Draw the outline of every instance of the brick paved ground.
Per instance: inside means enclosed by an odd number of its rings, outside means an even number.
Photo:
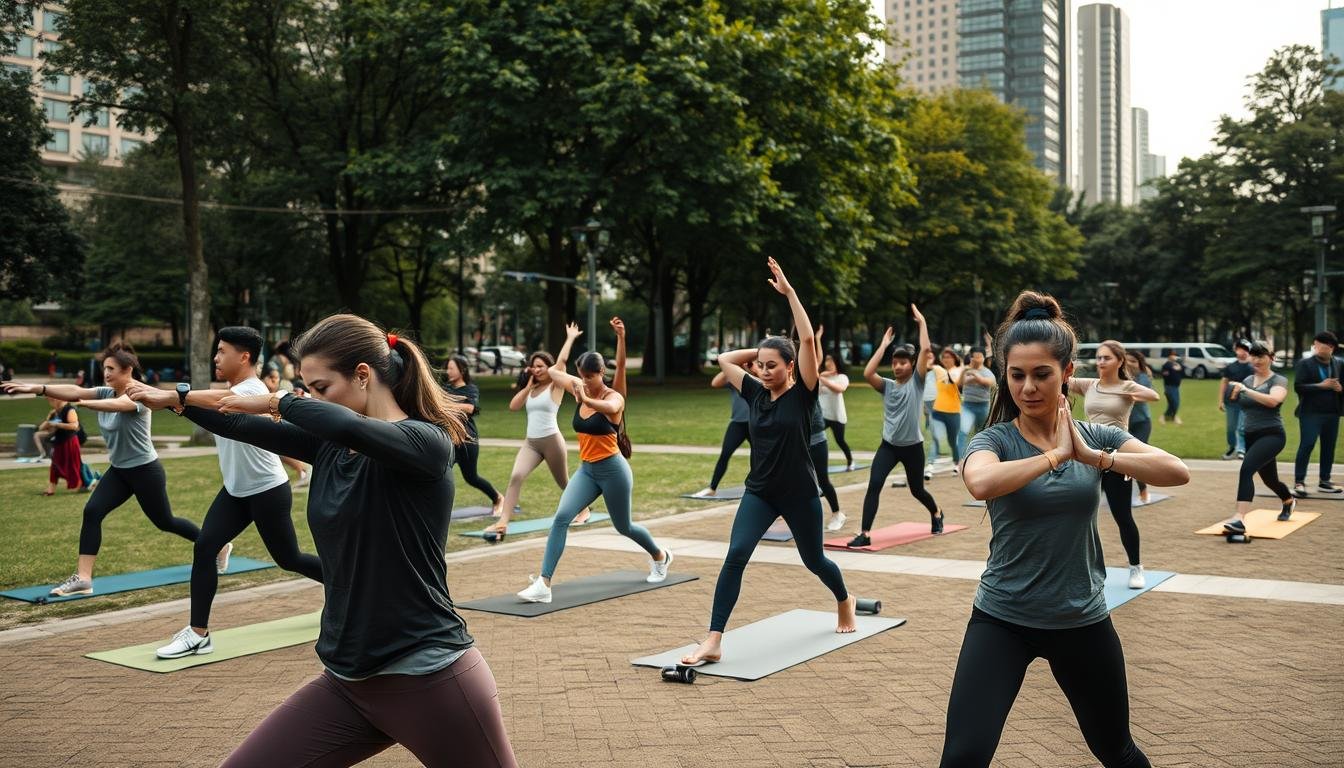
[[[698,640],[707,619],[718,561],[683,556],[675,569],[700,575],[700,581],[528,620],[467,611],[470,628],[495,672],[514,748],[524,766],[928,766],[937,764],[947,695],[975,584],[968,580],[850,571],[846,578],[855,593],[884,599],[884,613],[909,617],[907,625],[751,684],[707,678],[694,686],[664,685],[654,670],[630,667],[629,658]],[[1124,605],[1112,615],[1127,651],[1134,736],[1158,766],[1338,766],[1344,753],[1344,677],[1339,654],[1344,607],[1153,592]],[[297,647],[167,675],[155,675],[83,659],[81,653],[169,637],[185,617],[168,615],[128,624],[79,630],[38,641],[0,645],[0,765],[33,768],[52,765],[214,765],[275,705],[319,670],[310,646]],[[1184,572],[1344,584],[1338,556],[1344,537],[1344,503],[1318,502],[1300,507],[1325,512],[1321,519],[1286,539],[1236,546],[1190,533],[1225,513],[1234,475],[1207,471],[1170,501],[1139,512],[1148,566]],[[1007,727],[996,766],[1093,766],[1069,709],[1043,663],[1033,666]],[[754,564],[748,570],[734,625],[767,617],[789,607],[827,608],[830,595],[808,572],[796,566]],[[518,589],[537,567],[541,550],[536,544],[450,565],[450,586],[459,601]],[[979,510],[957,506],[965,490],[942,478],[934,484],[953,521],[973,525],[969,531],[892,550],[899,555],[983,559],[989,532]],[[289,616],[321,606],[320,590],[303,589],[217,609],[217,627]],[[642,564],[642,557],[571,546],[556,578],[563,579]],[[727,514],[657,525],[654,534],[724,541],[732,518]],[[907,493],[888,489],[880,520],[919,519]],[[1109,563],[1124,562],[1113,524],[1102,520]],[[414,765],[408,753],[394,747],[370,765]],[[843,493],[843,505],[857,517],[862,492]]]

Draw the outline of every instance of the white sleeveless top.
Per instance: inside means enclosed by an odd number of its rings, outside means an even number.
[[[527,417],[526,437],[532,439],[545,437],[559,432],[556,417],[560,406],[554,402],[552,391],[552,385],[548,385],[539,395],[528,394],[525,406]]]

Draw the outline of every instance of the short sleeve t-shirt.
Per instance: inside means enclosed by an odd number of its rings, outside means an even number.
[[[132,412],[98,412],[97,416],[100,431],[108,447],[110,464],[114,467],[131,468],[150,463],[158,458],[152,442],[150,429],[152,415],[150,410],[140,403],[136,403],[136,410]],[[118,396],[113,388],[104,386],[95,389],[97,399],[112,399]]]
[[[967,368],[968,373],[962,388],[961,397],[963,403],[986,403],[990,402],[997,380],[992,371],[985,367],[977,369]]]
[[[820,385],[819,396],[823,419],[843,424],[847,423],[847,410],[845,404],[843,392],[837,392]],[[842,386],[848,386],[849,380],[848,376],[844,374],[838,374],[827,379],[832,382]]]
[[[467,415],[465,426],[470,437],[475,439],[478,435],[475,417],[479,411],[479,388],[473,384],[466,384],[458,388],[448,384],[445,388],[448,393],[462,399],[463,403],[473,407],[473,412]]]
[[[975,599],[975,606],[1001,620],[1038,629],[1066,629],[1090,625],[1105,618],[1108,613],[1104,592],[1105,568],[1096,517],[1101,496],[1100,471],[1095,467],[1069,460],[1054,470],[1046,471],[1014,493],[988,500],[987,505],[992,527],[990,553]],[[999,422],[972,436],[965,454],[988,450],[1006,462],[1039,456],[1041,451],[1026,440],[1012,422]],[[1131,437],[1116,427],[1078,421],[1078,428],[1087,444],[1097,449],[1117,449]]]
[[[1261,404],[1243,392],[1236,402],[1240,404],[1242,409],[1244,429],[1246,433],[1283,427],[1281,412],[1282,403],[1272,407]],[[1287,388],[1287,378],[1278,374],[1274,374],[1258,386],[1254,386],[1254,375],[1246,377],[1242,382],[1247,388],[1267,396],[1275,385]]]
[[[882,440],[896,447],[900,447],[922,443],[923,437],[920,427],[926,379],[913,372],[904,384],[898,383],[893,379],[883,378],[883,413]]]
[[[1093,423],[1113,426],[1127,430],[1134,403],[1131,394],[1137,391],[1137,381],[1123,380],[1116,385],[1102,385],[1099,379],[1074,379],[1085,384],[1084,411],[1089,421]]]
[[[800,376],[788,390],[772,401],[770,391],[755,378],[748,375],[742,378],[741,395],[750,408],[749,430],[751,449],[751,468],[745,484],[746,491],[768,499],[788,500],[816,497],[818,485],[808,449],[812,435],[812,416],[817,400],[817,390],[808,390]]]
[[[1161,368],[1161,375],[1164,381],[1165,386],[1179,387],[1185,377],[1184,367],[1178,362],[1167,361]]]
[[[734,388],[730,387],[727,388],[731,398],[731,402],[730,421],[744,423],[748,422],[750,417],[750,410],[747,404]]]
[[[1242,382],[1248,377],[1253,375],[1253,369],[1250,364],[1239,361],[1235,361],[1224,368],[1221,377],[1230,383],[1235,382]],[[1231,388],[1227,387],[1224,392],[1223,399],[1223,403],[1235,403],[1230,398]]]
[[[811,427],[812,433],[809,442],[809,446],[821,444],[827,442],[825,422],[819,402],[813,407],[811,419]],[[823,388],[818,383],[818,390]]]
[[[225,490],[236,498],[248,497],[280,486],[288,482],[288,477],[278,456],[249,444],[217,436],[216,440],[219,462]],[[251,377],[230,388],[231,393],[241,396],[266,395],[270,392],[259,378]]]
[[[961,367],[950,369],[935,369],[936,394],[933,406],[933,410],[944,413],[960,413],[961,399],[957,384],[960,375]]]

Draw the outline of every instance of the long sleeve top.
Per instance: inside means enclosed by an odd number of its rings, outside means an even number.
[[[1339,377],[1341,373],[1341,366],[1338,360],[1333,358],[1328,363],[1321,363],[1314,355],[1298,362],[1295,368],[1294,387],[1299,397],[1300,413],[1305,414],[1339,416],[1341,412],[1341,394],[1319,385],[1327,378]]]
[[[474,643],[455,608],[446,583],[445,549],[454,492],[452,473],[453,446],[446,432],[434,424],[414,419],[392,422],[366,418],[334,403],[290,396],[281,400],[282,423],[263,416],[229,415],[189,406],[184,415],[213,433],[313,464],[307,518],[322,566],[325,600],[316,652],[328,669],[345,678],[369,677],[397,660],[432,649],[465,650]]]

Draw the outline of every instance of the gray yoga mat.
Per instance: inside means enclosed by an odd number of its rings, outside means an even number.
[[[847,465],[828,465],[828,474],[840,474],[848,472],[858,472],[869,468],[868,464],[857,463],[853,469],[849,469]]]
[[[745,490],[744,486],[732,486],[718,488],[716,496],[705,498],[697,497],[693,493],[681,494],[681,498],[685,498],[709,502],[739,500],[743,497]]]
[[[1138,508],[1153,505],[1172,498],[1170,495],[1154,492],[1150,492],[1150,500],[1145,503],[1139,501],[1137,494],[1132,497],[1132,504],[1133,508]],[[965,501],[962,506],[984,508],[986,505],[985,501],[972,500]],[[1109,508],[1103,493],[1101,505],[1103,507]]]
[[[1344,494],[1329,494],[1317,492],[1312,492],[1311,486],[1308,486],[1308,497],[1298,499],[1298,501],[1344,501]],[[1265,497],[1278,499],[1277,495],[1272,492],[1265,490],[1258,490],[1255,494],[1258,497]]]
[[[709,663],[697,668],[697,673],[750,681],[759,679],[902,625],[907,619],[862,615],[857,616],[857,632],[839,635],[835,630],[836,612],[796,609],[726,632],[722,640],[724,661]],[[633,665],[659,668],[678,664],[681,658],[698,647],[692,644],[665,652],[632,660]]]
[[[551,603],[532,603],[524,602],[514,594],[499,595],[457,604],[458,608],[529,618],[605,600],[644,592],[697,580],[698,576],[681,573],[671,573],[664,582],[651,584],[646,582],[647,571],[615,571],[568,581],[558,581],[553,587],[553,599]]]
[[[451,513],[451,519],[456,520],[477,518],[491,515],[492,511],[492,507],[482,506],[465,506],[467,507],[454,508]]]
[[[779,519],[767,529],[761,538],[765,541],[780,542],[789,542],[794,538],[792,533],[787,524],[783,519]]]

